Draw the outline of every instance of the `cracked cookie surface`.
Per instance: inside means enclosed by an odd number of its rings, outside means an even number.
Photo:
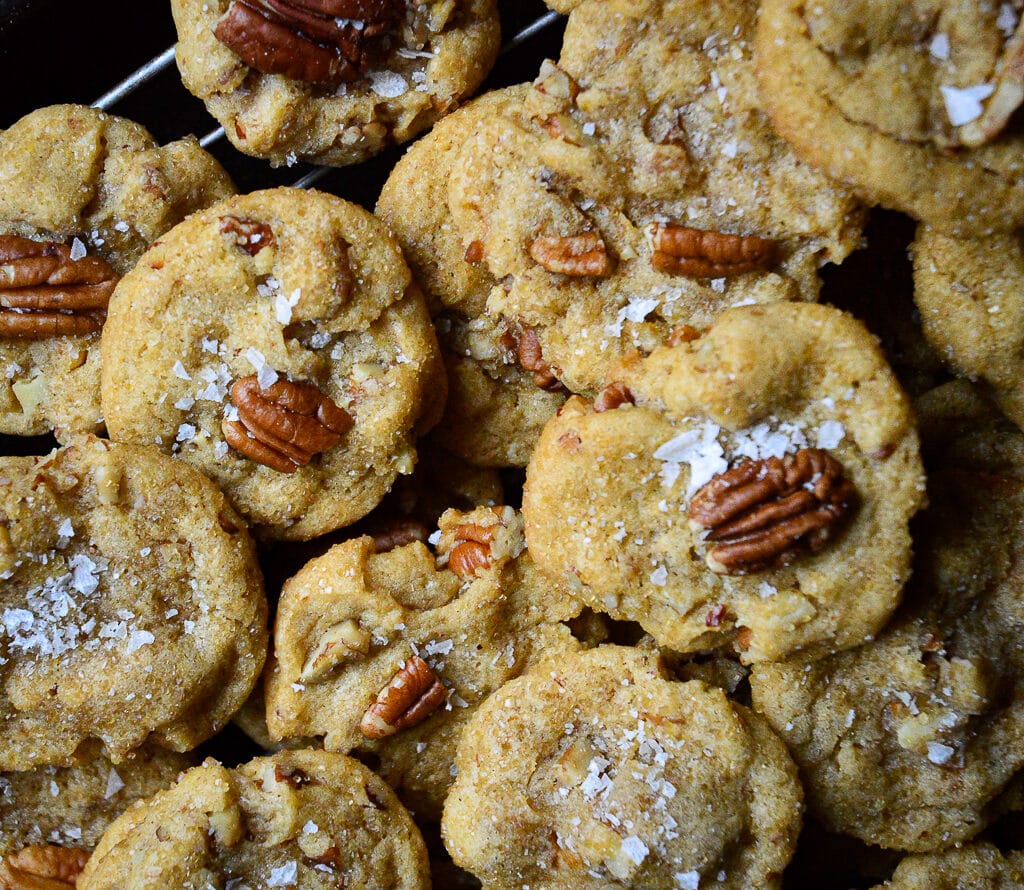
[[[252,543],[239,517],[208,478],[152,449],[83,437],[43,458],[4,458],[0,464],[0,570],[4,579],[0,592],[0,770],[69,763],[82,743],[99,739],[107,756],[119,763],[144,743],[179,751],[190,750],[220,729],[250,694],[263,665],[267,644],[266,601]]]
[[[411,279],[398,247],[383,225],[363,209],[324,193],[282,188],[238,197],[192,217],[156,244],[119,284],[112,299],[103,349],[103,405],[112,438],[158,445],[206,473],[218,483],[260,537],[307,539],[357,521],[377,504],[399,474],[414,470],[416,438],[435,423],[445,403],[445,378],[434,332],[421,294]]]
[[[37,436],[58,427],[73,432],[96,432],[102,425],[99,394],[102,305],[85,301],[95,323],[92,331],[46,336],[36,329],[29,338],[15,333],[29,316],[44,325],[41,314],[48,315],[51,328],[77,314],[64,307],[76,303],[71,287],[59,287],[19,266],[12,258],[25,254],[11,238],[48,243],[67,252],[68,266],[104,263],[113,279],[129,270],[148,245],[190,213],[232,195],[234,186],[223,168],[190,137],[160,147],[143,126],[84,106],[58,105],[36,110],[0,133],[0,238],[4,279],[0,291],[0,433]],[[28,289],[37,294],[28,301],[40,307],[34,310],[11,298],[25,297]],[[50,312],[41,291],[61,302]],[[75,281],[75,273],[57,278],[61,281]]]
[[[455,861],[496,890],[533,886],[549,888],[696,888],[705,884],[729,888],[777,888],[794,848],[800,824],[801,792],[794,767],[783,746],[759,716],[699,681],[671,682],[655,656],[625,647],[606,646],[543,663],[502,687],[482,705],[462,736],[457,761],[459,773],[446,804],[442,826],[445,842]]]

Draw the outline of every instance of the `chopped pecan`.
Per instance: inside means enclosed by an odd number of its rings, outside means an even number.
[[[580,87],[577,81],[563,69],[550,60],[544,60],[541,65],[538,76],[534,82],[534,89],[541,93],[557,99],[567,100],[571,103],[575,101],[580,91]]]
[[[691,342],[701,337],[700,331],[693,327],[687,324],[681,324],[670,333],[667,344],[672,347],[678,346],[684,343]]]
[[[90,854],[85,850],[52,846],[28,846],[0,860],[0,890],[67,890],[76,886],[78,878]]]
[[[604,240],[597,231],[589,231],[577,235],[567,236],[539,236],[530,244],[529,251],[531,257],[539,264],[549,271],[573,277],[607,277],[611,272],[612,267]]]
[[[625,404],[635,404],[635,399],[627,386],[620,382],[613,382],[600,391],[593,403],[593,410],[598,413],[616,409]]]
[[[376,739],[384,738],[422,722],[447,699],[447,691],[434,670],[419,656],[411,656],[389,683],[378,695],[375,702],[367,709],[359,725],[360,732],[368,738]]]
[[[805,448],[783,458],[749,459],[718,475],[695,493],[689,508],[691,523],[696,527],[710,530],[706,539],[717,544],[707,553],[706,562],[713,572],[725,574],[746,574],[789,563],[802,551],[819,552],[833,539],[856,505],[856,494],[853,484],[843,476],[842,466],[823,449]]]
[[[422,523],[410,517],[394,519],[385,527],[372,533],[375,553],[384,553],[399,547],[407,545],[417,541],[425,543],[429,536],[429,531]]]
[[[387,30],[394,16],[393,0],[251,0],[233,0],[213,31],[218,40],[234,52],[249,66],[265,74],[278,74],[311,83],[338,83],[355,79],[368,65],[366,40]]]
[[[228,444],[251,459],[284,473],[293,473],[298,467],[307,465],[314,455],[334,447],[353,424],[352,417],[312,384],[297,383],[281,379],[265,389],[261,389],[256,374],[236,380],[231,390],[231,398],[238,410],[239,421],[224,420],[222,429]]]
[[[465,262],[472,264],[476,264],[481,262],[485,256],[483,243],[479,240],[474,240],[467,246],[464,257]]]
[[[247,219],[241,219],[231,216],[225,216],[220,219],[220,232],[234,236],[234,244],[253,257],[267,247],[274,246],[275,238],[273,231],[269,225],[255,220]]]
[[[476,541],[470,540],[461,542],[452,549],[449,559],[448,567],[459,577],[466,578],[474,576],[477,570],[489,567],[490,563],[490,548],[486,544]]]
[[[521,367],[525,370],[533,373],[534,383],[539,387],[548,391],[556,392],[562,390],[563,386],[553,372],[551,366],[543,359],[540,341],[535,328],[525,324],[521,324],[518,336],[515,337],[517,358]]]
[[[315,647],[308,657],[300,675],[300,681],[304,683],[317,683],[331,674],[342,664],[365,655],[370,651],[371,637],[354,618],[350,618],[329,627],[320,638]]]
[[[86,256],[72,260],[70,247],[56,242],[41,242],[13,235],[0,235],[0,336],[15,339],[46,339],[58,336],[82,336],[101,330],[107,305],[118,280],[117,274],[107,262],[98,256]]]
[[[651,230],[653,252],[652,263],[658,271],[704,278],[723,278],[769,267],[774,263],[777,253],[777,241],[752,235],[744,236],[697,229],[672,223],[654,223]]]
[[[1015,33],[1008,41],[995,71],[995,90],[987,100],[982,115],[977,119],[960,127],[959,134],[960,143],[973,149],[994,140],[1004,129],[1011,117],[1024,102],[1024,18],[1022,18]]]

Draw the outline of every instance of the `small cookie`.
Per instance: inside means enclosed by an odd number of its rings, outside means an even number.
[[[380,760],[378,770],[419,816],[436,819],[453,778],[454,749],[467,722],[488,694],[541,658],[560,656],[582,647],[565,623],[579,615],[583,607],[565,588],[542,577],[524,549],[521,517],[509,507],[481,508],[465,514],[451,509],[441,518],[437,558],[420,542],[379,553],[373,538],[365,537],[341,544],[308,565],[285,585],[276,618],[274,658],[266,676],[267,719],[271,737],[321,736],[328,751],[371,751]]]
[[[801,819],[801,790],[793,763],[761,717],[700,682],[670,682],[655,657],[630,648],[607,646],[546,662],[502,687],[481,706],[464,732],[458,751],[458,775],[446,805],[441,829],[454,862],[476,874],[488,888],[692,888],[776,888],[795,847]]]
[[[180,773],[192,766],[197,761],[190,757],[165,751],[149,751],[144,748],[116,766],[106,757],[99,754],[69,768],[40,767],[33,770],[0,774],[0,857],[7,857],[28,846],[91,851],[107,827],[131,804],[170,786]]]
[[[188,751],[220,729],[250,694],[263,665],[267,643],[265,598],[253,547],[243,523],[214,485],[198,472],[153,450],[83,436],[45,457],[0,459],[0,754],[0,770],[17,770],[69,762],[80,745],[93,738],[102,741],[104,754],[118,764],[147,740],[157,747]]]
[[[539,378],[534,368],[525,368],[520,358],[523,332],[486,313],[487,296],[496,283],[481,260],[464,246],[447,207],[448,182],[454,160],[464,144],[489,118],[521,103],[531,88],[525,84],[487,93],[438,124],[431,133],[414,145],[395,166],[380,195],[376,212],[394,231],[417,280],[424,286],[441,342],[449,378],[449,396],[445,414],[434,433],[435,439],[464,459],[480,466],[525,466],[543,426],[566,399],[557,381]]]
[[[953,237],[927,225],[920,227],[913,246],[915,298],[925,335],[938,351],[958,372],[988,385],[1003,411],[1020,426],[1024,427],[1024,254],[1024,232],[992,235],[984,239]]]
[[[171,0],[178,36],[176,56],[185,86],[205,103],[236,149],[281,165],[303,160],[339,166],[363,161],[389,145],[408,141],[455,107],[479,86],[496,59],[500,41],[496,0],[219,0]]]
[[[897,604],[911,565],[908,521],[922,503],[923,478],[911,410],[874,338],[856,320],[830,307],[804,303],[774,303],[728,310],[706,334],[681,345],[661,348],[623,372],[592,404],[574,397],[545,428],[528,470],[523,506],[530,552],[543,569],[568,580],[583,602],[618,619],[637,621],[662,645],[682,652],[733,646],[746,662],[775,660],[800,650],[816,656],[856,645],[883,626]]]
[[[107,303],[119,276],[127,273],[147,246],[187,215],[233,194],[234,188],[224,169],[190,137],[160,147],[142,126],[83,106],[57,105],[34,111],[0,134],[0,263],[5,281],[0,287],[0,433],[35,436],[59,427],[69,432],[96,431],[102,426],[99,396],[100,357],[99,340]]]
[[[361,208],[327,194],[282,188],[240,196],[192,217],[156,244],[120,283],[111,301],[103,350],[103,404],[111,437],[159,445],[212,477],[263,538],[308,539],[356,521],[377,505],[398,474],[413,472],[416,437],[436,423],[445,399],[445,378],[429,316],[397,246],[382,224]]]
[[[133,806],[106,831],[78,882],[78,890],[112,890],[125,887],[291,887],[300,890],[332,890],[339,887],[363,887],[384,890],[429,890],[428,855],[419,831],[387,785],[357,761],[342,755],[309,750],[282,752],[228,770],[213,760],[187,772],[175,786]]]
[[[960,890],[965,887],[974,890],[1016,890],[1024,885],[1024,852],[1003,853],[990,843],[978,843],[943,853],[908,857],[898,867],[890,880],[878,886],[874,890]]]
[[[777,131],[808,161],[856,187],[870,199],[904,211],[947,232],[969,235],[1011,229],[1024,222],[1024,135],[1015,123],[1006,124],[1024,96],[1024,37],[1020,2],[983,4],[936,0],[910,5],[897,1],[806,4],[798,0],[766,0],[761,10],[755,43],[759,85]]]
[[[583,3],[571,13],[559,66],[547,63],[520,105],[481,123],[464,143],[449,178],[448,204],[466,254],[480,259],[500,285],[491,289],[486,308],[514,328],[528,326],[536,337],[535,362],[574,393],[596,394],[618,361],[653,351],[683,323],[703,329],[729,306],[784,300],[815,300],[819,289],[818,268],[827,261],[840,262],[859,242],[863,209],[850,193],[800,161],[775,133],[760,106],[753,70],[751,43],[757,4],[740,0],[711,4],[690,0],[610,0]]]
[[[787,743],[801,770],[811,811],[829,830],[851,834],[873,844],[917,852],[935,851],[973,838],[1004,807],[999,797],[1024,764],[1024,649],[1021,644],[1020,592],[1023,581],[1020,536],[1011,532],[1024,518],[1024,436],[963,380],[937,389],[917,402],[929,479],[929,505],[916,526],[916,558],[903,609],[876,640],[808,665],[802,660],[755,666],[750,679],[754,704]]]

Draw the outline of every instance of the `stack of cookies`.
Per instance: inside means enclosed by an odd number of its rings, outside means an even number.
[[[54,434],[60,446],[44,456],[0,457],[0,890],[428,888],[675,888],[1010,888],[1024,886],[1019,813],[1024,812],[1024,401],[1017,371],[1024,334],[1024,3],[606,0],[551,3],[569,14],[562,53],[530,82],[490,92],[454,110],[481,81],[497,53],[497,10],[491,0],[173,0],[182,74],[241,149],[275,162],[355,163],[438,122],[394,167],[373,214],[335,195],[284,187],[237,196],[226,172],[191,139],[160,147],[139,125],[71,105],[39,110],[0,134],[0,426],[9,454],[33,450],[12,437]]]

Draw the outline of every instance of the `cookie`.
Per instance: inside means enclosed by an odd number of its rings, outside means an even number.
[[[454,108],[479,86],[495,61],[500,41],[496,0],[431,0],[414,3],[372,0],[175,0],[171,4],[179,37],[175,56],[186,88],[204,102],[234,146],[245,153],[268,159],[275,165],[292,164],[300,159],[337,166],[355,163],[380,152],[387,145],[406,142]]]
[[[801,770],[811,812],[829,828],[882,846],[919,852],[940,850],[971,839],[1004,808],[999,797],[1024,764],[1020,608],[1019,536],[1006,532],[1019,524],[1024,508],[1024,436],[966,383],[961,380],[937,389],[918,401],[929,482],[929,506],[916,525],[915,563],[902,610],[876,640],[808,665],[802,659],[773,665],[756,665],[751,676],[753,702],[787,743]]]
[[[1024,343],[1024,251],[1021,232],[992,235],[984,239],[953,237],[927,225],[920,227],[913,247],[914,269],[914,298],[919,310],[924,334],[943,358],[959,373],[986,384],[1004,412],[1019,425],[1024,426],[1024,389],[1021,384],[1024,368],[1021,356]]]
[[[291,751],[253,760],[233,770],[210,760],[188,773],[172,788],[132,807],[106,831],[77,884],[78,890],[148,886],[173,887],[239,886],[264,887],[293,887],[297,890],[326,890],[339,887],[371,887],[386,890],[427,890],[430,885],[426,850],[418,829],[385,783],[352,758],[320,751]]]
[[[879,885],[875,890],[957,890],[968,886],[973,890],[1012,890],[1024,885],[1024,853],[1018,852],[1001,853],[993,844],[979,843],[939,854],[911,856],[904,860],[895,871],[891,880]]]
[[[193,765],[193,758],[164,751],[150,752],[144,750],[116,766],[101,754],[70,768],[43,767],[23,772],[8,772],[0,775],[0,886],[11,886],[18,871],[44,875],[46,866],[80,869],[105,830],[129,805],[170,786],[181,772]]]
[[[530,363],[577,393],[595,395],[620,360],[652,352],[682,324],[703,329],[731,305],[817,298],[819,267],[827,261],[840,262],[860,241],[862,210],[851,194],[802,162],[774,132],[760,105],[753,72],[752,39],[757,4],[741,0],[712,4],[689,0],[583,2],[570,16],[559,66],[546,63],[520,105],[481,123],[464,143],[449,178],[448,205],[466,255],[478,258],[501,285],[491,289],[486,308],[516,330],[531,329]]]
[[[445,378],[429,316],[393,238],[378,221],[363,209],[328,194],[281,188],[234,198],[190,218],[165,236],[119,284],[111,301],[103,350],[102,403],[112,439],[153,444],[193,465],[217,482],[262,538],[307,539],[355,522],[378,503],[399,473],[411,473],[415,464],[415,438],[435,423],[445,403]]]
[[[379,772],[419,816],[437,819],[454,774],[455,747],[467,723],[487,695],[543,657],[560,656],[582,648],[566,623],[580,614],[582,606],[563,585],[544,579],[524,549],[521,517],[509,507],[480,508],[468,513],[450,510],[440,520],[437,557],[420,542],[381,552],[370,536],[339,544],[284,585],[274,632],[274,655],[266,677],[267,722],[272,739],[320,735],[327,750],[372,752]]]
[[[456,863],[477,875],[488,888],[697,888],[705,885],[726,888],[778,888],[800,828],[801,792],[794,767],[783,746],[759,716],[700,682],[669,682],[655,657],[624,647],[607,646],[545,662],[502,687],[481,706],[466,729],[458,750],[458,775],[446,804],[442,826],[445,842]]]
[[[128,271],[149,244],[190,213],[231,195],[235,189],[224,169],[190,137],[160,147],[141,125],[82,106],[59,105],[36,110],[0,133],[0,264],[4,271],[4,284],[0,286],[0,434],[37,435],[59,428],[68,432],[96,431],[102,427],[99,394],[100,358],[99,343],[107,302],[119,277]]]
[[[921,504],[924,484],[911,408],[871,335],[857,321],[833,308],[814,304],[782,302],[728,310],[702,337],[661,349],[631,366],[592,403],[573,397],[545,429],[528,468],[523,505],[529,549],[541,568],[566,580],[585,603],[620,620],[638,621],[661,645],[682,652],[733,647],[747,663],[779,659],[798,650],[817,656],[856,645],[880,629],[895,608],[910,568],[909,519]]]
[[[433,434],[438,441],[464,459],[480,466],[525,466],[543,426],[566,399],[556,381],[539,379],[534,369],[524,367],[520,357],[523,332],[485,311],[488,294],[497,283],[477,257],[465,248],[453,223],[447,200],[448,184],[454,159],[466,141],[491,117],[521,103],[530,87],[522,85],[488,93],[446,118],[406,153],[393,170],[380,195],[376,212],[394,231],[417,280],[423,285],[435,320],[449,378],[449,396],[445,414]]]
[[[144,743],[179,751],[189,750],[219,730],[250,694],[263,665],[267,643],[266,604],[254,550],[243,523],[212,483],[180,461],[173,461],[151,448],[118,444],[81,436],[44,458],[0,458],[0,770],[24,770],[43,765],[69,763],[81,744],[99,739],[105,755],[118,764]]]
[[[1020,3],[972,4],[935,0],[909,5],[895,1],[807,5],[797,0],[765,0],[757,28],[756,55],[759,84],[776,129],[808,161],[854,186],[870,200],[901,210],[950,234],[975,235],[1014,228],[1024,222],[1024,133],[1010,117],[1024,96],[1021,61],[1024,44]]]

